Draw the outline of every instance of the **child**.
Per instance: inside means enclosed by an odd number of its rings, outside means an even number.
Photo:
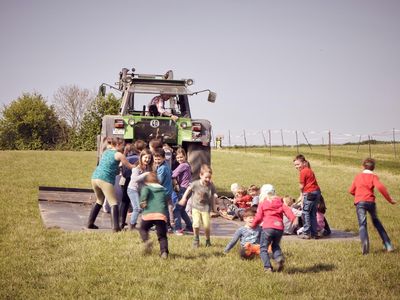
[[[136,167],[132,169],[130,181],[128,185],[127,191],[132,207],[132,212],[130,222],[130,230],[134,230],[136,227],[137,221],[140,211],[140,205],[139,200],[140,196],[140,192],[143,185],[143,182],[148,173],[151,169],[151,163],[152,157],[151,152],[147,149],[143,149],[140,153],[138,161]]]
[[[321,192],[314,173],[310,168],[309,162],[305,158],[303,155],[298,155],[294,160],[294,164],[295,168],[299,171],[299,185],[301,196],[303,199],[303,207],[302,211],[304,224],[304,232],[298,237],[305,239],[315,238],[316,239],[318,238],[317,231],[317,209],[319,201],[321,196]]]
[[[320,201],[318,205],[317,212],[317,228],[318,236],[323,237],[323,236],[327,236],[331,234],[331,231],[328,223],[325,216],[326,210],[326,205],[323,197],[321,194],[321,198]]]
[[[277,263],[277,271],[279,272],[283,270],[284,264],[284,258],[279,244],[283,234],[284,225],[283,224],[283,213],[293,222],[297,219],[296,218],[289,207],[284,204],[282,198],[275,195],[275,188],[269,184],[262,187],[262,191],[264,191],[266,195],[263,202],[259,206],[254,220],[252,224],[252,228],[256,228],[256,226],[262,222],[263,232],[261,235],[260,246],[260,255],[263,262],[265,272],[272,272],[273,270],[268,253],[268,246],[271,245],[273,258]]]
[[[286,195],[283,199],[284,204],[289,207],[298,220],[299,222],[299,218],[301,220],[302,211],[301,211],[300,207],[296,206],[295,204],[295,200],[291,197]],[[284,228],[284,234],[290,235],[295,234],[297,229],[298,229],[298,225],[294,225],[284,214],[283,218]]]
[[[200,170],[200,179],[193,182],[190,185],[186,190],[182,198],[178,203],[182,206],[186,204],[189,194],[192,193],[191,200],[192,198],[192,213],[194,236],[193,247],[198,249],[199,245],[199,238],[200,222],[203,224],[206,238],[206,247],[211,246],[210,237],[210,213],[213,208],[215,204],[215,199],[217,196],[215,187],[211,181],[212,174],[212,170],[209,165],[203,164]]]
[[[251,185],[248,189],[248,194],[252,197],[252,201],[251,206],[257,208],[259,201],[260,192],[260,188],[259,187],[255,185]]]
[[[175,206],[174,207],[173,212],[175,224],[175,231],[176,235],[183,235],[183,231],[181,221],[182,217],[185,222],[186,226],[186,231],[193,231],[191,219],[186,212],[186,206],[181,206],[178,202],[182,197],[191,182],[192,177],[191,174],[191,169],[190,165],[186,162],[186,151],[182,148],[178,148],[176,151],[176,159],[179,163],[178,167],[174,170],[172,174],[172,178],[175,183],[176,189],[172,194],[172,201]]]
[[[224,250],[225,254],[229,252],[236,244],[240,239],[240,256],[245,259],[252,259],[255,255],[260,253],[260,237],[261,229],[258,225],[255,229],[251,228],[252,223],[254,219],[255,214],[255,210],[252,208],[247,208],[244,213],[243,218],[245,222],[245,225],[240,227],[235,233],[231,241],[227,245]]]
[[[394,250],[389,237],[386,232],[377,215],[375,201],[374,188],[377,188],[379,192],[383,195],[388,202],[392,204],[396,203],[389,194],[385,186],[379,181],[378,176],[373,173],[375,166],[375,159],[368,158],[363,161],[363,166],[364,170],[356,176],[349,190],[350,194],[354,195],[354,205],[356,206],[356,210],[359,226],[359,232],[362,248],[362,254],[365,255],[369,253],[369,241],[367,227],[367,212],[371,215],[372,221],[380,236],[383,242],[385,249],[389,252]]]
[[[157,174],[157,177],[160,184],[165,188],[167,192],[168,210],[168,226],[172,233],[172,226],[171,221],[173,221],[172,200],[173,185],[172,184],[172,174],[171,169],[167,163],[165,159],[165,151],[161,148],[156,148],[153,153],[153,157]]]
[[[159,184],[157,176],[154,172],[150,172],[146,177],[145,181],[146,185],[142,188],[140,196],[140,206],[143,210],[140,231],[140,235],[144,244],[144,253],[149,254],[152,250],[152,242],[149,238],[149,231],[152,226],[155,226],[158,239],[160,246],[160,257],[164,259],[168,259],[168,254],[167,223],[167,201],[166,196],[167,196],[165,188]]]
[[[243,220],[243,216],[244,210],[251,207],[252,202],[252,198],[251,196],[247,194],[247,190],[243,187],[242,186],[237,189],[233,203],[235,204],[237,208],[235,211],[235,215],[242,220]]]
[[[124,140],[120,138],[113,138],[111,141],[110,147],[103,153],[98,165],[92,175],[91,181],[93,190],[94,190],[96,197],[96,202],[91,211],[88,219],[87,228],[92,229],[98,229],[98,226],[94,224],[100,210],[106,197],[112,207],[111,208],[112,228],[114,232],[120,231],[119,220],[119,209],[114,187],[116,175],[119,169],[120,162],[131,170],[135,165],[130,164],[123,153],[124,144]]]

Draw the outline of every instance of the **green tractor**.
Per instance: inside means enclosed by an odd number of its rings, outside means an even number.
[[[119,75],[118,88],[104,83],[100,86],[100,94],[105,95],[107,86],[122,92],[122,100],[119,115],[107,115],[103,117],[101,133],[98,137],[98,159],[107,146],[107,137],[121,137],[127,142],[133,142],[139,139],[148,142],[153,139],[160,139],[174,149],[182,146],[186,151],[193,175],[197,178],[202,164],[210,164],[211,160],[210,153],[211,131],[211,125],[208,120],[200,119],[192,119],[189,103],[189,97],[204,92],[208,92],[208,102],[215,102],[217,95],[209,90],[192,92],[187,88],[194,83],[192,79],[174,80],[172,70],[163,75],[145,74],[136,74],[134,68],[130,71],[124,67]],[[166,94],[170,98],[164,102],[166,112],[169,116],[157,115],[149,104],[153,97]],[[178,116],[175,121],[170,115]]]

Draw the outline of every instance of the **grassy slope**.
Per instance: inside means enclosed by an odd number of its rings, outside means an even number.
[[[191,250],[191,237],[169,237],[171,256],[169,261],[159,261],[156,248],[150,257],[142,257],[138,234],[127,232],[118,233],[74,232],[68,233],[57,230],[47,230],[43,228],[37,203],[38,185],[77,187],[88,187],[90,175],[95,164],[95,154],[90,152],[0,152],[1,177],[0,218],[0,298],[119,298],[148,299],[158,297],[163,299],[192,298],[256,299],[297,297],[302,298],[318,297],[341,298],[396,298],[400,293],[398,282],[400,275],[399,251],[390,254],[383,252],[379,237],[370,225],[370,233],[372,253],[364,258],[360,253],[359,244],[355,242],[333,242],[327,241],[281,242],[287,259],[287,266],[283,274],[264,274],[259,260],[253,261],[240,261],[234,251],[225,257],[221,253],[227,241],[223,239],[213,239],[214,245],[211,249],[201,248],[197,251]],[[275,149],[272,157],[263,153],[243,153],[239,151],[216,151],[213,155],[214,178],[219,191],[227,191],[231,183],[238,182],[246,185],[253,184],[273,183],[280,194],[297,195],[297,174],[290,163],[295,149],[280,150]],[[360,158],[344,147],[335,150],[334,164],[328,163],[325,149],[314,149],[310,159],[328,204],[327,216],[333,228],[357,231],[356,218],[351,198],[346,191],[358,169]],[[398,163],[383,153],[391,153],[389,145],[373,155],[387,162],[383,165],[378,164],[377,171],[395,198],[399,199],[398,184]],[[379,196],[378,203],[379,215],[396,247],[400,244],[398,219],[400,215],[398,206],[391,206]]]

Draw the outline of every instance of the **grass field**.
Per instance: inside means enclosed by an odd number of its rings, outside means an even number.
[[[161,261],[155,248],[152,256],[142,256],[138,232],[105,233],[93,232],[65,232],[55,229],[48,230],[43,227],[37,201],[39,185],[67,187],[90,187],[90,177],[96,162],[95,152],[62,152],[23,151],[19,152],[0,152],[1,177],[0,216],[0,299],[77,299],[128,299],[282,299],[297,298],[398,299],[400,294],[400,250],[386,254],[375,230],[369,222],[371,253],[362,257],[359,242],[323,241],[283,241],[282,246],[287,262],[284,273],[263,274],[260,260],[242,261],[234,250],[225,257],[222,251],[228,240],[214,238],[212,248],[202,247],[195,251],[191,248],[191,237],[169,236],[171,257],[166,261]],[[213,151],[214,180],[219,192],[226,193],[231,183],[238,182],[244,185],[270,183],[274,184],[279,194],[297,195],[297,172],[292,165],[292,157],[297,153],[295,148],[274,148],[271,157],[266,149],[242,149]],[[356,173],[360,170],[361,159],[368,155],[365,145],[356,153],[356,146],[334,146],[331,163],[326,148],[300,149],[310,160],[328,205],[327,217],[332,228],[357,232],[357,222],[351,196],[347,194],[347,189]],[[372,155],[379,160],[376,171],[395,199],[399,199],[400,166],[399,161],[394,159],[392,145],[374,146]],[[395,247],[400,247],[400,205],[392,206],[378,195],[378,213]]]

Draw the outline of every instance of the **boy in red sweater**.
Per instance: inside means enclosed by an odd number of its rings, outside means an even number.
[[[367,227],[367,212],[370,214],[373,224],[377,230],[382,240],[387,251],[390,252],[394,250],[389,237],[377,216],[374,191],[376,187],[389,203],[393,204],[397,203],[390,196],[385,186],[379,181],[378,176],[373,173],[375,166],[375,160],[370,158],[366,158],[363,163],[364,171],[356,176],[349,190],[350,194],[354,195],[354,204],[356,208],[359,226],[359,233],[361,241],[363,255],[368,254],[369,250],[369,241]]]
[[[264,272],[272,272],[273,270],[268,253],[268,248],[271,244],[273,258],[277,264],[277,271],[279,272],[283,270],[284,264],[284,257],[280,247],[280,241],[282,237],[284,228],[283,219],[283,214],[285,214],[292,223],[295,222],[296,218],[289,207],[284,204],[282,198],[275,195],[275,188],[270,184],[265,184],[261,189],[261,195],[266,195],[262,202],[260,202],[254,219],[251,227],[254,228],[262,222],[262,228],[263,230],[261,234],[260,245],[260,254],[264,267]]]

